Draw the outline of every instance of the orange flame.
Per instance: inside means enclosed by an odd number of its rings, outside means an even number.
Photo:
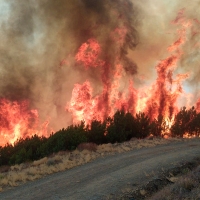
[[[7,143],[11,143],[13,144],[17,139],[26,137],[27,136],[31,136],[35,134],[46,135],[45,132],[41,131],[40,134],[37,130],[38,126],[38,114],[37,110],[29,110],[29,105],[28,101],[24,101],[20,102],[14,101],[13,102],[6,99],[0,99],[0,145],[4,145]]]
[[[104,61],[100,60],[101,54],[101,47],[97,40],[93,39],[89,40],[80,47],[76,56],[77,62],[81,62],[86,69],[90,67],[100,67],[102,74],[102,93],[93,97],[93,89],[89,81],[82,84],[75,84],[72,94],[71,102],[67,106],[67,110],[72,113],[74,122],[76,123],[81,120],[83,120],[88,124],[94,119],[102,120],[109,116],[113,116],[113,115],[117,109],[122,109],[127,112],[131,112],[134,116],[138,112],[145,112],[152,120],[157,119],[159,115],[163,116],[166,123],[165,123],[169,130],[173,122],[174,117],[178,110],[177,101],[181,94],[183,93],[182,82],[189,77],[189,73],[183,74],[179,74],[174,77],[174,72],[183,53],[181,49],[185,43],[188,30],[192,27],[196,20],[187,20],[184,16],[184,8],[178,14],[177,18],[171,23],[180,27],[177,31],[178,39],[166,49],[172,54],[158,63],[156,67],[157,75],[157,79],[151,86],[145,87],[145,90],[137,90],[132,86],[134,85],[133,80],[130,79],[128,87],[121,89],[121,83],[123,80],[123,74],[125,72],[119,58],[116,56],[115,67],[112,71],[110,65]],[[125,40],[126,28],[121,27],[116,29],[111,33],[111,37],[118,43],[119,49]]]

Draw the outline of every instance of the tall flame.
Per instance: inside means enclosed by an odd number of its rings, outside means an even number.
[[[17,139],[37,134],[40,135],[46,135],[45,131],[46,129],[41,131],[41,132],[37,131],[39,122],[38,119],[38,114],[37,110],[30,110],[28,101],[24,101],[20,102],[14,101],[13,102],[6,99],[0,99],[0,145],[3,145],[2,146],[7,143],[14,143]]]
[[[114,70],[113,68],[112,70],[108,62],[100,60],[101,54],[101,47],[97,40],[93,39],[90,39],[80,47],[76,56],[77,62],[82,62],[83,66],[88,70],[91,67],[97,67],[101,68],[102,86],[102,93],[95,95],[93,93],[94,89],[92,88],[91,84],[88,80],[82,84],[75,84],[72,94],[71,100],[67,106],[67,110],[71,112],[75,123],[83,119],[88,125],[93,119],[102,120],[109,116],[112,116],[116,110],[121,109],[125,110],[126,112],[130,112],[134,115],[138,112],[145,112],[152,120],[157,119],[159,115],[164,116],[168,125],[172,124],[171,120],[173,119],[178,110],[177,100],[183,92],[182,82],[189,77],[189,73],[173,75],[183,54],[182,48],[186,41],[188,31],[192,28],[195,21],[193,20],[187,20],[184,16],[184,8],[178,14],[177,18],[171,23],[180,27],[177,31],[178,39],[171,45],[167,49],[170,54],[166,59],[160,61],[156,66],[157,78],[153,84],[143,90],[142,91],[134,88],[134,84],[132,79],[129,80],[129,86],[122,89],[120,84],[123,80],[123,74],[126,74],[119,57],[116,57]],[[119,43],[119,47],[124,42],[126,30],[116,28],[112,33],[112,37]]]

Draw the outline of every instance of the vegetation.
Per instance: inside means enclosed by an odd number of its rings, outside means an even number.
[[[183,136],[186,132],[189,136],[194,135],[199,136],[200,134],[200,113],[197,114],[197,113],[194,107],[190,108],[192,109],[187,110],[186,107],[183,107],[175,117],[174,123],[171,128],[172,137],[173,136],[178,136],[183,137]]]
[[[35,135],[24,139],[21,138],[12,145],[7,143],[4,147],[0,147],[0,165],[11,165],[36,160],[60,151],[73,150],[82,144],[88,142],[92,144],[98,144],[122,142],[127,141],[134,137],[140,139],[145,138],[151,135],[158,137],[162,137],[164,132],[169,131],[173,137],[183,137],[185,133],[189,136],[200,136],[200,113],[197,113],[194,107],[188,110],[184,106],[175,116],[172,126],[168,127],[166,122],[162,116],[159,116],[158,119],[151,120],[145,113],[139,113],[134,116],[130,113],[126,113],[123,111],[117,111],[112,118],[109,117],[102,122],[95,120],[91,122],[90,126],[86,125],[82,121],[80,125],[72,125],[68,127],[51,134],[48,138]]]

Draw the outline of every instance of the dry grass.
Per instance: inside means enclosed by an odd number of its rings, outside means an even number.
[[[53,155],[49,157],[45,157],[39,160],[35,161],[31,163],[22,163],[22,164],[9,167],[10,166],[4,166],[0,168],[0,192],[7,187],[14,187],[20,184],[25,182],[34,180],[50,174],[69,169],[79,165],[82,165],[95,159],[98,157],[118,153],[129,151],[135,149],[139,149],[145,147],[151,147],[164,144],[177,140],[182,140],[180,139],[170,139],[154,138],[152,139],[145,139],[141,140],[133,139],[127,142],[114,144],[107,144],[97,145],[93,143],[83,143],[79,145],[77,149],[71,152],[67,151],[63,151]]]
[[[42,164],[47,162],[47,157],[45,157],[39,160],[34,161],[33,164],[34,166],[38,166]]]
[[[10,170],[10,166],[1,166],[0,169],[0,174],[6,172],[8,172]]]
[[[97,149],[97,144],[93,143],[82,143],[78,145],[77,149],[80,151],[85,150],[85,149],[91,151],[96,151]]]
[[[178,199],[191,200],[195,200],[200,199],[200,167],[199,165],[196,169],[190,172],[183,176],[179,177],[177,177],[177,180],[173,185],[167,186],[152,196],[149,200],[171,200]]]

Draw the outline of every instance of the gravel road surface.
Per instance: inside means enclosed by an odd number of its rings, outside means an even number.
[[[73,200],[96,200],[105,199],[110,194],[114,194],[131,185],[141,185],[153,177],[147,175],[149,174],[156,175],[156,172],[166,169],[166,170],[176,166],[181,162],[188,161],[200,156],[200,139],[193,139],[186,142],[174,142],[149,148],[144,148],[123,153],[104,157],[105,158],[99,158],[92,162],[81,166],[76,167],[66,171],[53,174],[32,182],[27,183],[0,193],[0,199],[5,200]]]

